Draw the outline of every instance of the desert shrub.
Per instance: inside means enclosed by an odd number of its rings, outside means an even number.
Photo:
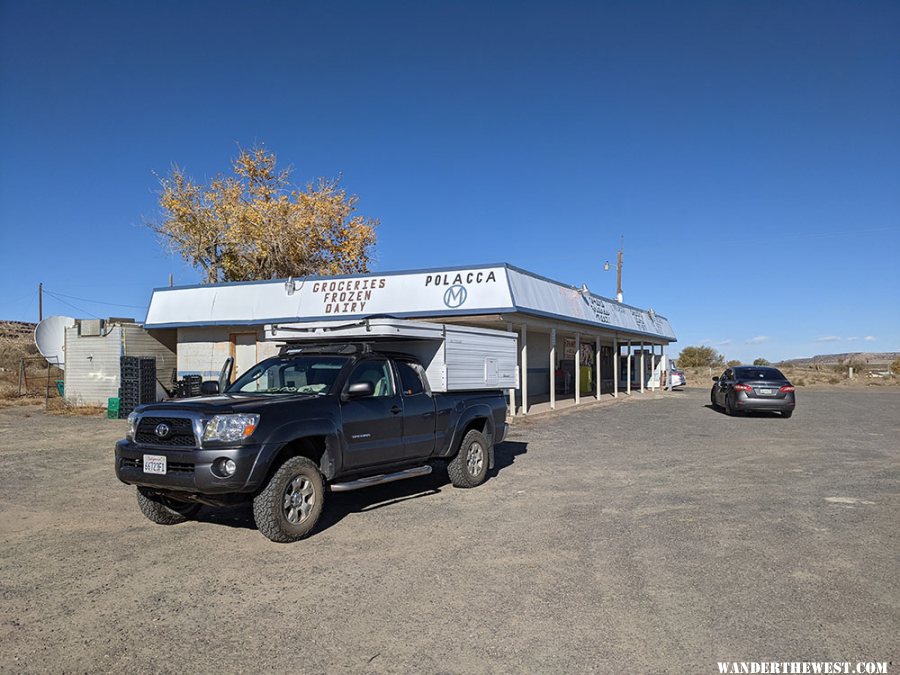
[[[743,363],[739,360],[728,360],[726,364],[727,367],[734,367],[739,366]]]
[[[724,363],[724,358],[714,348],[706,346],[688,346],[683,349],[679,355],[677,360],[679,367],[683,368],[704,367],[719,367]]]
[[[890,368],[891,372],[895,374],[900,375],[900,356],[891,363]]]
[[[756,366],[767,366],[771,365],[769,361],[765,358],[759,357],[753,361],[753,365]]]
[[[831,376],[827,380],[829,384],[837,384],[841,382],[841,379],[837,377],[833,376]]]
[[[804,378],[800,377],[796,379],[792,379],[792,383],[796,386],[806,386],[806,381]]]

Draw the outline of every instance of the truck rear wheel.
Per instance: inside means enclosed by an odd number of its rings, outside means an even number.
[[[172,525],[182,523],[193,517],[200,510],[201,504],[186,502],[181,502],[150,493],[139,487],[137,491],[137,498],[138,504],[144,516],[156,524],[165,525]]]
[[[480,432],[473,429],[466,433],[460,445],[459,450],[454,458],[448,463],[448,473],[453,486],[461,488],[470,488],[478,486],[486,480],[489,460],[489,447],[485,436]]]
[[[317,466],[313,461],[305,457],[298,456],[287,459],[274,473],[265,487],[253,500],[253,512],[257,527],[262,534],[273,542],[287,543],[299,540],[306,536],[316,524],[322,512],[324,501],[324,484]]]

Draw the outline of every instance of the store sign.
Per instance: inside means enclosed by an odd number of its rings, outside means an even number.
[[[292,279],[279,281],[184,288],[160,289],[154,292],[145,325],[232,323],[263,323],[273,321],[388,315],[473,313],[482,310],[512,309],[512,302],[504,266],[479,269],[464,269],[442,272],[406,273],[323,279]]]
[[[533,310],[545,315],[578,320],[613,330],[637,332],[674,339],[674,333],[667,320],[649,311],[634,308],[577,288],[557,283],[514,269],[508,269],[508,277],[517,308],[524,311]]]
[[[580,323],[614,331],[638,333],[674,340],[674,334],[667,320],[654,314],[569,286],[502,265],[489,267],[320,278],[306,278],[175,288],[162,288],[154,291],[145,323],[148,328],[187,326],[257,324],[351,318],[382,315],[425,318],[446,315],[512,312],[533,313],[546,318]]]

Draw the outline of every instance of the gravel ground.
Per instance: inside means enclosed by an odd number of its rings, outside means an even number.
[[[255,531],[248,509],[202,509],[198,521],[165,528],[142,519],[132,489],[117,482],[112,472],[112,444],[124,432],[123,422],[47,415],[38,409],[0,408],[0,672],[150,671],[449,672],[717,672],[717,660],[898,661],[900,476],[900,390],[801,391],[795,417],[727,417],[708,408],[707,389],[691,389],[665,396],[650,395],[517,423],[508,442],[499,447],[497,473],[481,488],[458,491],[439,475],[331,497],[320,528],[310,539],[291,545],[272,544]]]

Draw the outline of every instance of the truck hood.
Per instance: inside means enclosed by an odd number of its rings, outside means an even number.
[[[252,412],[279,403],[290,402],[294,404],[310,399],[321,398],[311,394],[259,395],[243,395],[220,394],[216,395],[178,399],[156,403],[142,405],[135,408],[135,412],[147,414],[157,411],[172,411],[181,410],[206,414],[224,414],[234,412]]]

